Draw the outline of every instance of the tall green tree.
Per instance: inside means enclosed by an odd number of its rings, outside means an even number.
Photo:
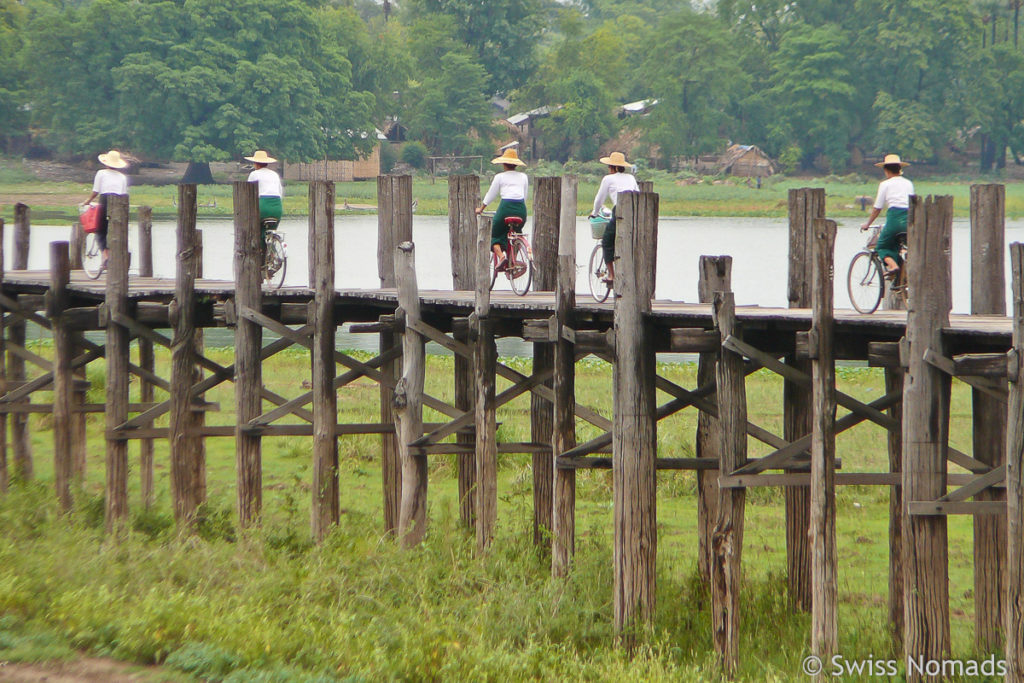
[[[20,52],[22,48],[21,32],[27,21],[28,12],[22,4],[13,0],[0,0],[0,120],[3,124],[0,128],[0,148],[5,148],[13,139],[26,133],[28,120],[25,104],[24,73],[20,60]]]
[[[428,76],[411,94],[413,104],[407,117],[411,136],[424,142],[431,150],[446,154],[462,154],[469,151],[480,134],[488,134],[490,126],[490,112],[487,100],[483,93],[486,81],[486,70],[465,54],[453,52],[440,57],[441,69],[434,75]]]

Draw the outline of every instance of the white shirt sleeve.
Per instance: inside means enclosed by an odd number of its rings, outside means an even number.
[[[613,176],[610,174],[605,176],[602,180],[595,198],[592,213],[592,215],[597,215],[604,202],[608,197],[611,180]]]
[[[483,199],[482,203],[486,205],[490,204],[498,196],[500,188],[500,182],[499,175],[495,175],[489,188]]]

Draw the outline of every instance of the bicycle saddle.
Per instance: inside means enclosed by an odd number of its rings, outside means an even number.
[[[516,216],[509,216],[504,219],[504,224],[509,228],[517,231],[521,229],[525,222],[523,218]]]

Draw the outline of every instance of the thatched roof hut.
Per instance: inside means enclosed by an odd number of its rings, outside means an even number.
[[[777,164],[757,146],[733,144],[720,157],[718,164],[718,173],[729,174],[739,177],[767,177],[779,171]]]

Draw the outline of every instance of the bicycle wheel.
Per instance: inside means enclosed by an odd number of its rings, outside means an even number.
[[[82,260],[83,270],[90,279],[98,279],[103,270],[103,256],[98,237],[95,232],[85,233],[85,238],[82,243]]]
[[[865,314],[873,313],[878,307],[884,294],[885,284],[881,263],[873,252],[861,251],[855,255],[850,264],[848,275],[848,291],[851,303],[858,312]]]
[[[268,233],[266,246],[265,281],[271,289],[279,289],[283,284],[286,272],[287,259],[285,245],[280,235],[273,233]]]
[[[521,239],[516,239],[512,245],[513,259],[509,266],[508,275],[512,289],[517,295],[522,296],[526,294],[532,281],[533,267],[527,246]]]
[[[607,266],[603,257],[603,246],[599,243],[595,245],[590,257],[588,268],[588,279],[591,293],[594,299],[599,303],[604,302],[609,296],[611,289],[608,284],[604,279],[607,274]]]

